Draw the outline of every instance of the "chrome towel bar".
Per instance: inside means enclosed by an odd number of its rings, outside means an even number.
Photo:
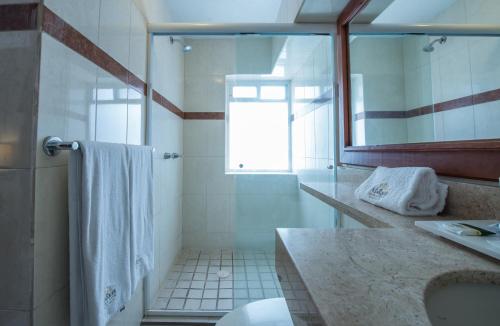
[[[49,136],[44,139],[42,147],[44,153],[49,156],[54,156],[58,155],[61,150],[78,150],[79,146],[78,142],[74,141],[68,142],[64,142],[61,138],[53,136]]]

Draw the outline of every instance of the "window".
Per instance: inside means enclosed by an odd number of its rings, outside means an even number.
[[[238,80],[228,78],[226,82],[227,95],[226,108],[226,171],[231,172],[260,172],[291,171],[290,136],[290,106],[289,85],[287,81],[257,80],[258,81]]]

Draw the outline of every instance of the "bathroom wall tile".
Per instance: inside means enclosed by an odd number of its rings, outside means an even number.
[[[33,170],[0,170],[0,220],[0,247],[3,248],[1,257],[3,266],[10,267],[0,269],[0,287],[2,291],[0,298],[0,309],[9,309],[28,310],[32,308],[33,256],[32,230],[33,222]]]
[[[127,127],[126,129],[127,133],[126,144],[141,145],[145,144],[146,124],[146,100],[145,96],[141,94],[128,86],[127,93]]]
[[[35,307],[33,314],[33,326],[56,325],[68,325],[70,317],[69,314],[69,287],[66,286],[53,294],[48,298]]]
[[[207,232],[211,233],[216,232],[231,232],[230,205],[230,195],[208,195],[207,198],[206,210],[207,226]]]
[[[40,91],[38,112],[37,145],[37,167],[46,167],[66,164],[69,152],[62,152],[56,157],[47,157],[42,151],[41,144],[46,136],[57,136],[65,140],[95,140],[95,94],[97,69],[95,65],[74,52],[46,34],[42,32],[42,44],[40,76]]]
[[[225,152],[225,132],[226,122],[223,120],[213,120],[211,121],[205,121],[207,134],[206,135],[207,145],[206,149],[208,156],[224,157],[226,153]]]
[[[34,251],[35,255],[34,260],[34,306],[38,306],[46,301],[69,282],[68,276],[68,218],[67,195],[67,166],[61,166],[63,167],[41,168],[36,169],[35,184],[35,244]],[[51,188],[51,192],[46,190]]]
[[[475,139],[489,139],[500,138],[500,128],[498,128],[498,124],[500,120],[500,112],[499,108],[500,104],[500,101],[494,101],[496,102],[485,103],[478,105],[474,105],[474,119]]]
[[[329,139],[328,134],[329,128],[328,130],[329,122],[328,105],[324,105],[314,111],[315,131],[315,143],[316,141],[315,147],[316,151],[315,156],[317,158],[323,158],[327,159],[329,154],[328,145],[328,141]]]
[[[206,194],[206,186],[208,175],[207,159],[203,158],[193,157],[183,157],[183,190],[184,194]]]
[[[466,140],[475,139],[474,110],[472,106],[453,110],[445,111],[443,113],[443,126],[444,140]]]
[[[106,0],[101,2],[100,10],[99,35],[99,40],[98,45],[122,65],[127,68],[129,64],[130,25],[131,19],[131,0]]]
[[[209,157],[204,160],[207,168],[206,171],[206,188],[207,194],[228,194],[232,192],[234,179],[234,175],[225,175],[225,157]]]
[[[153,80],[154,88],[160,92],[164,96],[177,106],[186,111],[187,108],[184,102],[184,83],[185,79],[184,70],[185,64],[184,66],[185,55],[182,50],[182,45],[176,41],[174,44],[170,44],[169,36],[156,36],[154,42],[155,51],[154,56],[154,61],[156,69],[153,73]],[[186,55],[190,55],[194,53],[190,53]],[[175,75],[175,79],[171,77]],[[188,98],[187,93],[185,98]]]
[[[4,76],[10,77],[0,79],[0,86],[2,97],[0,108],[0,168],[30,168],[34,161],[32,147],[35,135],[34,120],[35,113],[37,81],[39,68],[39,59],[40,33],[32,31],[24,32],[3,32],[0,36],[0,70]]]
[[[304,127],[305,137],[305,157],[312,158],[314,158],[316,153],[315,148],[315,131],[314,114],[308,113],[304,118],[305,123]]]
[[[129,51],[130,55],[129,60],[129,70],[143,81],[146,81],[147,44],[147,23],[135,1],[131,1],[130,39],[130,47]]]
[[[96,141],[116,143],[126,143],[127,139],[127,85],[103,70],[99,68],[97,74],[97,92],[96,97],[97,101],[96,116]]]
[[[500,88],[500,38],[496,37],[485,37],[483,38],[476,38],[473,43],[469,41],[471,69],[473,94]]]
[[[434,136],[434,120],[435,115],[431,114],[409,118],[407,120],[408,138],[408,142],[431,142],[436,140]]]
[[[441,92],[442,96],[441,101],[445,101],[467,96],[472,94],[472,88],[470,71],[470,58],[468,50],[466,47],[462,47],[447,55],[440,56],[439,62],[440,68],[440,74]]]
[[[190,156],[196,157],[197,156],[209,156],[207,149],[207,129],[208,121],[194,120],[185,120],[184,123],[184,135],[183,139],[184,143],[184,155],[189,157]]]
[[[292,195],[298,192],[297,176],[292,174],[261,175],[255,174],[243,174],[241,175],[235,175],[234,186],[234,193],[242,195],[248,194],[250,195],[277,194],[288,194]]]
[[[183,195],[183,232],[200,232],[206,230],[206,197],[201,195]]]
[[[6,310],[0,309],[0,324],[2,325],[6,325],[21,326],[30,325],[31,319],[31,312],[29,311],[11,310]]]
[[[99,43],[98,42],[99,18],[100,6],[101,0],[88,0],[84,1],[78,0],[45,0],[44,5],[54,12],[60,17],[76,29],[95,44]]]

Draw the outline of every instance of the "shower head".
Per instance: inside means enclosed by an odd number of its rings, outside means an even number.
[[[435,48],[434,49],[434,44],[437,43],[442,44],[446,43],[447,39],[447,37],[445,36],[441,36],[440,38],[436,39],[427,45],[423,47],[423,51],[428,53],[433,52]]]
[[[183,51],[184,53],[188,53],[191,52],[193,46],[184,44],[185,43],[178,39],[174,39],[171,35],[170,37],[170,44],[174,44],[174,42],[176,42],[180,43],[183,47]]]

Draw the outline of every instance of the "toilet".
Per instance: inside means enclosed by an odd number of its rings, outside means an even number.
[[[294,325],[285,300],[284,298],[275,298],[269,299],[261,300],[244,305],[227,314],[215,324],[217,326],[292,326]]]

